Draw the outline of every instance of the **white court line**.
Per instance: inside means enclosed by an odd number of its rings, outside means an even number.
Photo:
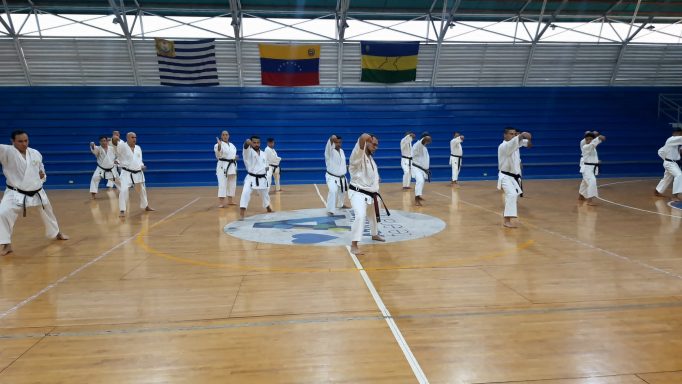
[[[589,248],[599,251],[608,255],[646,268],[678,279],[682,279],[682,275],[667,271],[635,259],[620,255],[616,253],[579,240],[544,228],[527,222],[526,224],[542,231]],[[458,201],[466,204],[486,211],[502,217],[502,214],[491,210],[482,206],[459,199]],[[436,191],[434,193],[449,199],[452,198]]]
[[[601,197],[596,198],[600,200],[614,205],[639,211],[648,213],[653,214],[675,218],[681,218],[681,216],[667,214],[649,210],[639,208],[615,202],[605,199]],[[632,180],[616,182],[599,185],[599,187],[603,187],[612,185],[637,182],[650,181],[647,179],[640,179],[636,180]]]
[[[350,246],[346,246],[345,248],[359,272],[370,293],[388,325],[393,335],[401,349],[415,376],[420,384],[428,384],[429,382],[426,376],[398,327],[394,319],[376,290],[370,278],[358,258],[350,250]],[[326,206],[326,202],[316,184],[313,184],[323,204]]]
[[[137,233],[121,242],[73,271],[50,284],[31,296],[25,299],[11,308],[1,313],[0,314],[0,319],[1,319],[30,303],[45,293],[58,286],[70,278],[76,275],[85,269],[99,261],[107,256],[117,249],[124,245],[138,236],[142,231],[142,229]],[[201,198],[198,197],[160,220],[152,225],[156,225],[166,220],[197,201]]]

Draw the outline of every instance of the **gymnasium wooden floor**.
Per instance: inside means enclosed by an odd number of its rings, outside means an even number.
[[[274,245],[240,240],[223,233],[223,226],[237,219],[237,208],[216,209],[215,188],[149,188],[150,202],[157,212],[141,213],[134,193],[129,218],[119,220],[114,192],[104,193],[91,202],[87,190],[47,191],[64,232],[72,237],[66,243],[46,240],[37,210],[16,224],[14,242],[15,253],[0,259],[0,383],[418,383],[644,384],[682,383],[682,212],[651,196],[656,180],[601,179],[600,196],[618,205],[602,201],[598,208],[579,204],[576,199],[579,180],[526,181],[527,197],[520,200],[521,227],[515,230],[501,228],[502,199],[493,182],[465,182],[457,189],[443,183],[427,184],[424,208],[412,207],[412,194],[402,192],[398,184],[383,184],[382,191],[390,208],[426,213],[446,221],[446,229],[432,237],[406,242],[365,246],[360,271],[344,247]],[[299,185],[272,196],[275,211],[323,207],[313,185]],[[261,213],[254,195],[249,214]],[[377,290],[372,296],[367,281]]]

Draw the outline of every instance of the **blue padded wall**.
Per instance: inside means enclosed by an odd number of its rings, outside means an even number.
[[[216,137],[223,128],[228,130],[238,148],[250,134],[276,138],[278,151],[282,159],[282,179],[284,183],[324,182],[323,146],[329,135],[335,133],[344,136],[344,148],[349,156],[358,135],[363,132],[374,132],[380,139],[377,161],[384,181],[397,181],[401,179],[399,141],[406,130],[431,132],[434,142],[430,148],[434,180],[449,180],[448,154],[453,129],[465,134],[462,180],[495,179],[497,172],[496,149],[502,138],[502,128],[511,125],[534,133],[534,148],[522,151],[525,176],[529,178],[559,178],[578,177],[579,142],[585,130],[600,130],[609,138],[599,149],[603,163],[602,176],[649,176],[662,174],[662,169],[656,151],[669,135],[668,122],[657,117],[657,100],[660,93],[680,93],[678,88],[564,88],[327,88],[210,88],[130,87],[1,87],[0,92],[0,142],[9,143],[10,130],[23,129],[30,133],[30,146],[42,151],[49,178],[47,185],[54,188],[87,187],[96,162],[88,149],[88,143],[113,130],[134,131],[138,134],[138,143],[143,149],[148,184],[162,186],[215,185],[215,161],[212,150]]]

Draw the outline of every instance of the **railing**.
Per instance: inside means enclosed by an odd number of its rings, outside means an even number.
[[[671,125],[677,125],[681,124],[682,110],[682,94],[659,94],[658,103],[658,117],[660,118],[664,116],[672,120]]]

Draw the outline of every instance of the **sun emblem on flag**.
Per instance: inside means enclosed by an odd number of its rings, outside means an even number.
[[[175,53],[174,42],[170,40],[166,40],[158,38],[156,38],[155,43],[157,55],[161,56],[170,57],[175,57]]]
[[[307,53],[309,57],[311,57],[315,56],[315,49],[313,48],[309,48],[311,49],[308,49]]]

